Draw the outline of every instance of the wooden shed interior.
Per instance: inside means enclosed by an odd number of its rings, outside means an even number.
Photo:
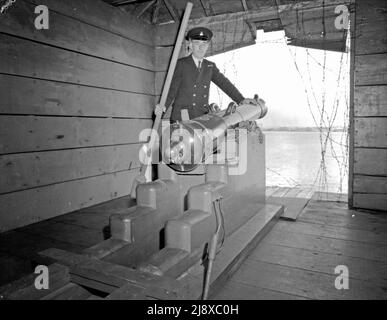
[[[131,186],[140,168],[138,154],[143,142],[139,140],[140,130],[151,127],[154,107],[159,100],[179,27],[187,0],[16,0],[0,17],[0,263],[2,268],[10,261],[20,266],[21,273],[31,271],[24,265],[32,253],[54,246],[78,253],[106,238],[100,229],[98,235],[83,226],[93,224],[99,229],[110,221],[107,215],[90,216],[90,212],[101,212],[102,206],[127,204]],[[208,26],[215,32],[208,56],[255,44],[257,30],[272,31],[284,30],[290,45],[343,52],[351,51],[350,133],[349,150],[350,157],[347,205],[339,204],[335,214],[321,207],[312,209],[326,212],[323,225],[342,222],[349,232],[349,241],[369,241],[358,239],[364,233],[350,231],[365,228],[371,242],[361,250],[378,255],[368,258],[378,264],[372,268],[379,269],[379,286],[385,286],[386,259],[377,253],[387,249],[386,231],[387,191],[387,1],[369,0],[192,0],[193,8],[188,26]],[[61,223],[60,219],[78,210],[88,220],[76,226],[70,224],[66,227],[79,242],[65,245],[68,240],[46,240]],[[49,29],[37,30],[35,7],[43,4],[49,8]],[[27,236],[22,244],[15,234],[38,224],[39,235],[33,232],[28,235],[47,244],[30,249],[26,242],[33,243]],[[350,29],[336,29],[335,24],[338,15],[334,8],[345,5],[350,12]],[[357,227],[353,227],[344,210],[369,210],[361,214]],[[15,279],[20,273],[11,273],[0,285]],[[385,298],[385,292],[379,287],[375,296]],[[311,295],[312,298],[328,298],[333,295]],[[45,227],[56,217],[55,226]],[[270,248],[260,249],[267,257]],[[270,297],[278,298],[275,287]],[[226,293],[219,293],[218,297],[227,298]],[[270,272],[261,265],[263,274]],[[277,235],[286,227],[280,225]],[[180,56],[186,55],[184,45]],[[251,297],[261,299],[263,294]],[[371,213],[379,213],[376,219]],[[306,297],[302,291],[298,297]],[[347,35],[351,40],[348,48]],[[232,283],[227,285],[232,292]],[[355,258],[363,259],[361,254]]]

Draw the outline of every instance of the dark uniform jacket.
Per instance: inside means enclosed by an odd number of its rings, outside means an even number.
[[[244,98],[238,90],[219,70],[214,63],[204,59],[202,61],[200,71],[196,66],[194,61],[192,55],[178,60],[166,102],[166,107],[169,107],[173,102],[173,107],[171,117],[171,121],[181,120],[181,109],[188,109],[189,118],[193,119],[208,112],[209,108],[208,106],[210,82],[212,81],[234,101],[240,103]]]

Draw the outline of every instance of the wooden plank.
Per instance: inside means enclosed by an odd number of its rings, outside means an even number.
[[[141,164],[138,155],[142,144],[133,144],[131,145],[125,145],[93,148],[75,149],[71,149],[58,151],[40,152],[6,155],[0,156],[0,174],[3,178],[0,181],[0,193],[6,193],[16,191],[57,183],[126,170],[139,168]]]
[[[298,221],[315,224],[319,224],[323,226],[334,226],[341,227],[349,229],[364,230],[380,233],[387,233],[387,224],[382,224],[375,222],[370,222],[366,220],[361,219],[357,219],[355,213],[353,217],[345,218],[339,217],[332,215],[312,214],[310,210],[306,212],[304,212],[302,216],[298,218]],[[360,224],[359,221],[363,221]]]
[[[248,259],[258,261],[275,264],[287,267],[302,269],[308,271],[312,271],[321,272],[327,274],[333,274],[335,268],[339,265],[344,265],[348,267],[350,271],[350,278],[366,281],[370,281],[383,286],[387,285],[387,279],[385,279],[385,275],[387,272],[387,263],[384,262],[368,260],[318,252],[297,248],[292,248],[264,243],[263,243],[254,250]]]
[[[299,198],[304,198],[311,199],[314,193],[314,187],[301,187],[301,189],[300,193],[298,193],[296,197]]]
[[[155,72],[166,72],[168,69],[169,63],[173,52],[174,46],[164,46],[162,47],[156,47],[155,50]],[[180,53],[179,58],[183,57],[184,56],[186,51],[182,49]]]
[[[1,232],[9,230],[43,220],[86,207],[126,195],[130,192],[130,187],[134,178],[138,174],[138,170],[131,170],[122,172],[67,182],[8,194],[0,196],[0,211],[6,213],[1,215],[0,220]]]
[[[355,148],[354,153],[354,174],[373,175],[383,176],[387,175],[387,149],[373,149]]]
[[[139,143],[139,134],[144,128],[149,128],[151,124],[151,120],[129,119],[91,118],[51,117],[29,116],[0,116],[0,154],[40,151],[99,146],[135,143]]]
[[[340,210],[338,209],[334,210],[324,211],[320,209],[309,209],[305,210],[299,218],[299,221],[304,221],[304,222],[341,227],[344,227],[350,229],[368,230],[377,233],[387,233],[387,219],[382,219],[377,215],[372,215],[368,213],[359,212],[354,210]]]
[[[280,187],[270,196],[273,197],[285,197],[286,195],[291,189],[290,187]]]
[[[0,73],[4,73],[9,74],[70,83],[139,93],[154,94],[154,76],[153,72],[100,59],[53,47],[46,45],[40,44],[6,35],[0,33],[0,50],[1,54],[0,65]]]
[[[201,260],[206,245],[203,246],[190,253],[184,250],[179,249],[175,248],[170,248],[166,247],[157,253],[152,255],[148,260],[139,264],[136,268],[142,271],[154,273],[155,272],[159,272],[173,278],[177,278],[185,272],[197,262]]]
[[[298,196],[302,191],[302,188],[300,187],[294,187],[286,194],[287,198],[303,198]]]
[[[356,19],[356,54],[360,54],[383,53],[387,52],[387,30],[385,27],[387,20],[385,13],[387,8],[385,1],[371,0],[361,1],[357,2]]]
[[[361,258],[371,260],[387,262],[387,257],[385,253],[387,249],[387,245],[371,243],[371,244],[362,242],[322,237],[320,236],[284,231],[276,231],[272,230],[262,242],[273,244],[310,250],[320,252],[340,255],[344,256]]]
[[[101,297],[97,296],[94,295],[92,295],[85,300],[105,300]]]
[[[354,122],[355,130],[355,147],[366,147],[387,148],[387,117],[383,118],[356,118]]]
[[[387,116],[387,86],[370,86],[354,87],[354,115],[357,117],[369,117],[367,116],[376,117]]]
[[[366,194],[354,193],[354,207],[357,208],[361,208],[365,209],[374,210],[387,211],[387,195],[385,194],[374,194],[368,193]]]
[[[12,254],[2,253],[0,251],[0,263],[1,267],[0,280],[0,287],[5,285],[20,278],[21,276],[29,274],[33,271],[30,260],[16,256]],[[3,241],[0,241],[2,246],[4,245]]]
[[[88,299],[91,295],[88,291],[80,286],[77,285],[72,283],[68,283],[68,284],[58,289],[57,291],[53,292],[49,295],[45,296],[42,300],[84,300]]]
[[[354,193],[358,193],[384,194],[387,195],[387,177],[375,177],[369,176],[355,175],[354,180]]]
[[[315,191],[317,192],[314,192],[312,197],[311,200],[316,201],[323,202],[323,204],[324,206],[326,202],[338,202],[347,203],[348,199],[348,195],[346,194],[339,193],[325,192]]]
[[[347,240],[359,242],[363,242],[371,244],[380,244],[387,245],[387,234],[384,233],[378,234],[371,231],[363,230],[358,230],[350,229],[334,226],[312,224],[299,221],[296,223],[291,223],[283,221],[279,221],[273,229],[273,230],[278,231],[282,231],[293,232],[308,235],[310,235],[327,238]]]
[[[156,287],[146,288],[135,285],[132,283],[128,283],[114,291],[106,297],[106,300],[176,300],[176,295],[170,294],[166,291],[160,288]]]
[[[85,247],[89,247],[94,245],[104,240],[104,235],[103,230],[88,229],[82,226],[67,224],[58,222],[54,224],[42,226],[42,227],[37,224],[36,227],[28,229],[27,233],[30,233],[38,235],[43,234],[47,237],[51,239]]]
[[[82,278],[108,285],[114,287],[119,288],[127,284],[133,284],[137,286],[150,289],[154,289],[155,293],[160,294],[164,291],[164,294],[177,299],[183,295],[182,287],[178,281],[171,278],[158,276],[121,266],[95,259],[89,259],[84,262],[82,262],[70,268],[70,275],[76,282]]]
[[[175,43],[179,29],[179,24],[177,23],[170,23],[172,24],[168,24],[158,25],[156,29],[155,30],[155,45],[156,47],[169,46],[173,47]]]
[[[34,11],[35,5],[25,2],[21,2],[6,14],[0,21],[0,32],[18,36],[50,45],[82,53],[125,64],[142,68],[153,71],[154,67],[154,49],[148,45],[145,45],[83,22],[81,22],[71,17],[59,14],[54,11],[50,11],[50,22],[49,29],[42,32],[36,29],[34,22],[36,18]]]
[[[387,53],[382,53],[384,54],[363,55],[355,57],[355,85],[383,85],[387,84]]]
[[[266,198],[268,198],[274,194],[279,188],[278,186],[267,186],[266,189]]]
[[[131,93],[113,90],[96,88],[56,82],[0,74],[0,114],[48,115],[107,117],[148,118],[152,117],[155,101],[155,97],[151,95]]]
[[[233,280],[246,284],[252,285],[267,289],[312,299],[387,299],[387,294],[380,285],[350,278],[349,282],[350,286],[348,290],[337,290],[334,284],[337,276],[333,269],[331,274],[327,274],[311,271],[307,271],[275,264],[250,260],[247,260],[238,271],[233,278]]]
[[[122,240],[111,238],[106,240],[84,250],[83,253],[87,255],[88,257],[101,259],[124,247],[125,246],[130,244],[130,243]]]
[[[216,300],[307,300],[307,298],[281,292],[274,290],[270,290],[250,285],[252,284],[241,283],[234,280],[229,280],[225,285],[225,286],[212,296],[211,299]]]
[[[43,235],[30,233],[24,231],[25,229],[34,226],[30,226],[21,228],[16,231],[12,231],[0,234],[0,243],[1,251],[20,258],[29,260],[30,265],[29,266],[31,269],[31,260],[46,265],[52,262],[52,260],[48,261],[41,258],[37,253],[48,248],[55,247],[64,250],[69,250],[73,252],[80,252],[86,248],[76,244],[76,245],[52,239]]]
[[[106,297],[106,300],[146,300],[147,298],[145,294],[145,288],[137,286],[136,286],[132,284],[128,285],[124,285],[123,287],[117,289],[110,294]]]
[[[278,197],[271,196],[267,201],[266,203],[270,203],[274,204],[283,205],[284,207],[284,212],[282,216],[279,218],[286,220],[294,221],[297,220],[298,215],[299,215],[308,203],[309,199],[303,198]]]
[[[50,11],[57,12],[83,22],[100,28],[144,44],[152,46],[153,44],[154,27],[139,20],[133,15],[125,11],[119,10],[101,1],[89,0],[77,1],[79,0],[68,0],[64,1],[58,0],[29,0],[28,2],[38,5],[42,4],[48,6]]]
[[[126,195],[128,196],[121,197],[104,203],[99,204],[80,210],[79,214],[80,213],[87,213],[92,214],[96,213],[109,216],[114,212],[130,208],[136,205],[136,201],[133,201],[133,199],[131,199],[130,195]]]
[[[101,231],[105,231],[109,226],[109,214],[89,213],[84,213],[79,210],[77,211],[50,219],[54,222],[58,222],[80,226],[85,228],[90,229]],[[39,225],[42,223],[40,221]]]
[[[67,266],[72,266],[88,260],[89,258],[85,255],[81,254],[77,254],[63,250],[62,250],[55,248],[49,248],[38,253],[43,257],[45,257],[53,260],[56,261],[61,264]]]

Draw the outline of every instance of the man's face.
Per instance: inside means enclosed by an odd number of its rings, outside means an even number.
[[[191,39],[190,42],[192,50],[192,53],[195,58],[200,60],[203,59],[209,46],[209,41],[207,41]]]

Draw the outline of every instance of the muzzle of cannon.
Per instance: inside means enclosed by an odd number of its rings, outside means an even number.
[[[231,112],[229,110],[211,114],[206,114],[197,118],[172,124],[169,129],[164,132],[162,142],[162,146],[161,150],[164,162],[170,167],[176,171],[187,172],[194,170],[200,164],[205,163],[206,159],[213,154],[224,141],[228,129],[242,122],[248,121],[252,121],[263,118],[267,112],[267,106],[263,103],[245,104],[238,106]]]

